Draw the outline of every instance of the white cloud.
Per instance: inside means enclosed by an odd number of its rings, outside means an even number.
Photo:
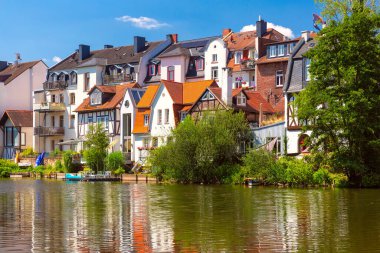
[[[286,36],[290,38],[294,38],[294,34],[292,30],[289,28],[273,24],[273,23],[268,22],[267,24],[267,28],[272,28],[278,31]],[[256,26],[252,24],[244,26],[241,30],[241,32],[248,31],[252,31],[256,30]]]
[[[55,55],[52,59],[53,62],[57,64],[58,63],[62,61],[62,59],[60,57],[56,56]]]
[[[166,26],[170,26],[166,23],[162,23],[157,20],[153,18],[146,17],[140,16],[142,17],[135,17],[127,16],[128,15],[116,18],[116,20],[127,23],[132,23],[134,26],[145,29],[153,29],[162,27]]]

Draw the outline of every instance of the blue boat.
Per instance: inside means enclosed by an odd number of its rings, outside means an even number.
[[[81,174],[67,173],[65,175],[65,180],[74,181],[80,181],[82,180],[82,176]]]

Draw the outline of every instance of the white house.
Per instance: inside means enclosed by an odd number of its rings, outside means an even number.
[[[17,59],[14,63],[10,64],[5,61],[0,61],[0,115],[3,116],[6,110],[24,110],[31,111],[33,108],[33,90],[39,90],[43,88],[43,83],[46,77],[48,67],[46,65],[42,60],[22,63]],[[0,141],[0,156],[3,155],[4,148],[3,141]],[[3,131],[0,131],[0,140],[3,140]],[[34,136],[31,132],[31,136],[28,136],[28,140]],[[33,143],[26,143],[31,147]],[[26,148],[26,146],[21,146],[20,149]]]

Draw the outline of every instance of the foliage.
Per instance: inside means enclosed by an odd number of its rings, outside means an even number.
[[[62,152],[59,148],[55,148],[54,151],[49,154],[50,156],[54,157],[58,156],[62,154]]]
[[[116,175],[120,175],[124,173],[125,173],[125,169],[121,167],[120,167],[112,172]]]
[[[61,160],[60,161],[59,159],[55,161],[54,168],[56,172],[63,172],[64,170],[63,171],[63,166]]]
[[[322,30],[317,38],[318,42],[306,55],[311,61],[310,73],[312,78],[307,86],[296,99],[299,120],[307,120],[313,123],[303,127],[304,131],[312,130],[310,138],[311,151],[317,168],[327,166],[334,168],[333,172],[345,173],[354,184],[361,185],[369,178],[377,178],[380,173],[380,40],[379,32],[380,20],[378,6],[365,3],[373,1],[347,0],[334,1],[330,0],[319,1],[326,7],[324,14],[328,18],[327,27]]]
[[[219,111],[214,113],[204,114],[202,118],[197,122],[193,121],[192,117],[188,117],[172,132],[173,140],[166,145],[158,148],[152,151],[149,160],[152,165],[152,173],[160,179],[167,180],[172,180],[185,183],[219,183],[230,177],[235,172],[227,169],[228,165],[236,164],[240,162],[241,154],[238,149],[241,143],[249,140],[250,136],[249,128],[243,113],[234,113],[231,111]]]
[[[274,154],[263,149],[258,149],[256,150],[252,150],[245,155],[243,159],[243,165],[241,171],[241,180],[244,180],[244,178],[253,178],[263,180],[267,180],[270,174],[269,171],[275,164],[275,160],[276,158]]]
[[[114,172],[115,171],[118,169],[123,167],[125,163],[124,157],[121,151],[116,151],[118,152],[113,152],[109,154],[108,155],[106,159],[106,165],[107,169]]]
[[[319,170],[314,173],[313,178],[315,183],[321,185],[326,185],[331,183],[332,179],[330,175],[331,175],[329,171],[325,168],[320,168]]]
[[[63,167],[65,171],[65,172],[69,173],[72,172],[74,167],[73,162],[73,158],[74,152],[70,150],[68,150],[63,152]]]
[[[27,148],[20,153],[20,154],[22,157],[26,157],[36,155],[36,153],[34,151],[32,147],[27,147]]]
[[[19,166],[15,163],[13,161],[2,159],[0,159],[0,177],[9,177],[10,173],[12,173],[20,170]]]
[[[84,157],[88,166],[97,173],[99,171],[104,171],[105,159],[107,155],[107,149],[109,145],[109,139],[106,133],[101,124],[94,124],[89,126],[88,132],[86,136],[86,140],[85,145],[86,149],[84,152]]]

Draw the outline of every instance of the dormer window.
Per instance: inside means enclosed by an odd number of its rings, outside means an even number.
[[[72,73],[71,71],[71,85],[76,85],[77,83],[77,73],[73,71]]]
[[[238,51],[236,52],[235,53],[235,64],[240,64],[241,62],[242,56],[242,52]]]
[[[285,46],[283,45],[278,45],[278,56],[284,56],[285,54]]]
[[[93,105],[100,105],[102,101],[102,94],[100,90],[96,89],[91,93],[90,98],[90,104]]]
[[[289,43],[288,46],[288,53],[287,51],[288,55],[292,53],[294,49],[295,45],[295,43]]]
[[[269,54],[270,52],[269,57],[276,57],[277,53],[277,48],[274,44],[273,46],[270,46],[269,52]]]
[[[149,115],[145,114],[147,115],[144,115],[144,126],[148,126],[149,124]]]
[[[214,95],[209,92],[206,92],[202,97],[201,99],[202,101],[211,100],[215,99]]]
[[[154,76],[156,73],[156,65],[152,64],[151,63],[148,67],[149,76]]]
[[[195,62],[195,66],[197,71],[205,69],[204,68],[204,61],[201,57],[199,60],[198,58]]]
[[[237,97],[237,105],[240,106],[246,106],[246,96],[242,93],[244,92],[240,92],[238,96]]]
[[[174,66],[169,66],[167,69],[167,79],[170,81],[174,81],[175,73],[175,71]]]

